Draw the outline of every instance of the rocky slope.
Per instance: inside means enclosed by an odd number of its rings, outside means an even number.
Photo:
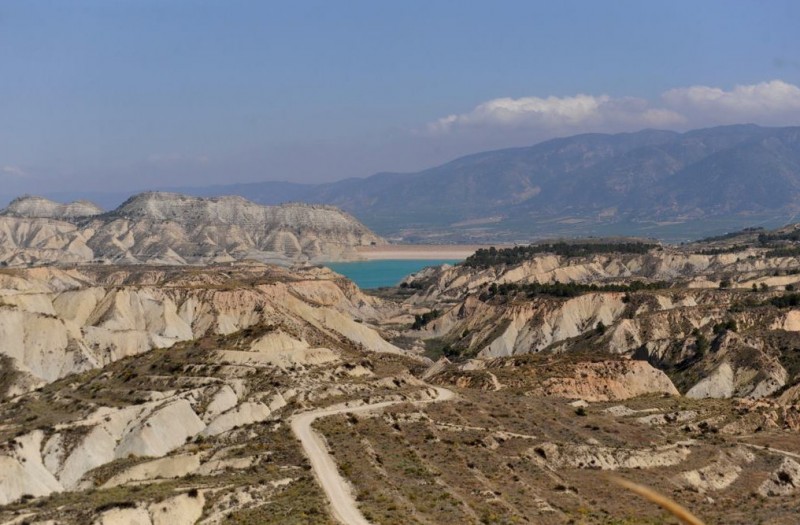
[[[114,211],[100,215],[76,204],[59,206],[37,198],[18,199],[0,215],[0,264],[13,265],[99,261],[131,264],[144,263],[177,264],[219,262],[247,259],[276,262],[338,260],[354,256],[353,249],[358,246],[384,243],[384,241],[346,213],[328,206],[295,204],[267,207],[258,205],[239,197],[224,197],[203,199],[163,193],[145,193],[133,197]],[[90,214],[79,216],[84,210]]]
[[[487,359],[531,353],[603,353],[643,360],[668,374],[684,395],[697,398],[768,397],[800,381],[800,372],[792,348],[800,345],[800,312],[792,290],[800,287],[800,251],[783,241],[796,235],[794,227],[772,232],[752,232],[723,240],[681,247],[656,246],[643,253],[614,253],[613,243],[603,252],[574,256],[544,251],[508,264],[480,264],[477,254],[465,264],[426,270],[408,279],[402,286],[415,293],[404,300],[407,312],[431,312],[420,330],[407,332],[406,337],[415,337],[460,363],[445,368],[467,370],[485,367]]]
[[[69,375],[102,367],[123,358],[212,334],[225,335],[261,324],[277,323],[296,326],[312,325],[317,329],[382,352],[401,352],[365,325],[354,320],[376,317],[375,299],[363,295],[349,282],[324,269],[290,272],[271,266],[238,263],[184,272],[178,268],[147,267],[132,269],[110,267],[69,269],[42,268],[0,271],[0,356],[5,357],[3,394],[12,396]],[[318,352],[280,331],[255,346],[264,347],[265,359],[276,365],[287,366],[309,360],[324,359],[326,352]]]
[[[679,250],[665,246],[643,254],[618,254],[610,253],[574,258],[550,254],[543,254],[510,267],[494,266],[475,268],[451,266],[440,269],[431,268],[413,278],[424,285],[424,292],[414,299],[425,302],[427,293],[438,298],[456,298],[463,294],[475,292],[488,284],[572,283],[597,284],[639,280],[645,282],[669,281],[678,283],[685,288],[718,288],[721,280],[732,279],[731,288],[751,288],[752,284],[774,286],[789,284],[796,281],[794,275],[787,273],[799,266],[797,257],[762,257],[768,250],[749,246],[731,253],[711,254],[698,251]]]
[[[0,274],[0,329],[3,395],[10,401],[0,403],[4,423],[0,428],[0,505],[27,498],[94,487],[111,488],[148,481],[194,476],[212,476],[272,460],[264,453],[239,454],[238,447],[205,447],[196,445],[245,426],[279,420],[286,404],[314,404],[356,393],[399,395],[407,385],[410,395],[426,395],[419,381],[407,374],[407,366],[420,362],[386,341],[365,322],[376,316],[380,302],[363,294],[349,282],[323,268],[297,272],[256,264],[237,264],[190,270],[157,267],[7,270]],[[165,498],[160,504],[195,517],[185,523],[194,523],[202,512],[206,496],[195,494],[186,499]],[[100,511],[100,523],[119,523],[128,515],[152,515],[156,506],[150,503],[140,506],[108,507],[117,518]],[[265,488],[274,491],[298,478],[288,471]],[[387,354],[381,365],[372,363],[369,356]],[[222,516],[232,510],[222,502]]]

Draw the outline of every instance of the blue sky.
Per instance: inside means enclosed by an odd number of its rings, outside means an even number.
[[[124,0],[72,1],[0,0],[0,183],[7,192],[87,188],[104,191],[265,180],[324,181],[385,171],[417,170],[478,150],[530,144],[552,137],[588,131],[627,131],[650,127],[682,129],[738,122],[784,125],[800,124],[800,4],[795,1],[447,1],[245,1]]]

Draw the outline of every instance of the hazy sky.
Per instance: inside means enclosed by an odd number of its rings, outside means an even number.
[[[325,181],[386,171],[416,170],[482,149],[531,144],[547,138],[587,131],[626,131],[648,127],[682,129],[736,122],[800,125],[800,2],[791,1],[484,1],[272,1],[126,0],[68,1],[0,0],[0,193],[67,189],[122,190],[264,180]]]

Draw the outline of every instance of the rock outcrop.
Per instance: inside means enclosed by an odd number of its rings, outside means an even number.
[[[646,469],[680,464],[688,457],[691,452],[690,448],[684,444],[671,445],[657,448],[645,449],[612,448],[593,445],[577,445],[573,444],[561,445],[550,443],[541,443],[532,451],[531,457],[541,460],[558,467],[568,467],[586,469],[615,470],[622,469]]]
[[[785,457],[778,468],[772,473],[768,479],[763,482],[758,491],[763,496],[787,496],[795,494],[800,483],[800,464],[791,458]]]
[[[676,483],[701,493],[713,491],[720,491],[726,489],[738,479],[745,466],[751,463],[756,459],[754,453],[743,447],[736,447],[729,451],[722,451],[718,454],[717,458],[704,467],[684,472],[675,478]]]
[[[289,513],[324,522],[325,498],[308,466],[314,448],[299,448],[288,421],[321,414],[313,430],[365,507],[400,523],[410,514],[431,523],[468,521],[570,523],[584,515],[587,503],[603,502],[602,519],[648,517],[640,501],[628,504],[601,471],[621,471],[622,476],[667,494],[674,489],[699,515],[713,515],[715,499],[722,501],[734,521],[751,523],[753,515],[775,523],[792,523],[791,509],[782,496],[795,497],[800,477],[796,450],[800,416],[797,350],[800,346],[800,296],[791,288],[800,278],[800,245],[768,246],[767,235],[755,245],[702,249],[652,247],[649,253],[516,257],[489,267],[462,267],[427,270],[399,289],[370,296],[328,269],[307,266],[292,270],[251,261],[198,266],[85,264],[0,270],[0,523],[162,524],[284,521]],[[38,218],[86,233],[87,224],[134,224],[188,235],[187,223],[213,224],[253,239],[268,213],[246,204],[151,195],[131,200],[114,213],[69,220]],[[44,230],[27,232],[55,253],[63,249]],[[172,253],[180,257],[182,237],[169,237]],[[92,254],[97,231],[82,243]],[[800,231],[786,231],[782,236],[800,241]],[[281,229],[296,220],[276,218]],[[127,246],[142,246],[137,233]]]

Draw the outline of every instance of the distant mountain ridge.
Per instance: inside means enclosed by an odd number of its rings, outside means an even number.
[[[148,192],[133,196],[115,210],[104,213],[89,203],[62,205],[37,197],[18,198],[5,210],[0,211],[0,264],[15,265],[59,262],[70,263],[94,261],[122,263],[181,264],[224,262],[246,259],[273,262],[337,260],[353,258],[356,246],[385,243],[382,239],[350,215],[332,206],[296,204],[263,206],[237,196],[201,198],[172,193]],[[87,215],[74,214],[82,209]]]
[[[484,152],[462,157],[436,167],[410,174],[383,173],[364,178],[314,185],[269,182],[213,187],[214,193],[245,193],[258,202],[271,203],[279,199],[333,204],[349,211],[380,233],[418,240],[441,238],[492,242],[558,235],[651,235],[669,240],[696,238],[753,224],[784,225],[800,208],[800,127],[768,128],[751,125],[734,125],[685,132],[650,130],[617,134],[587,134],[550,140],[532,146]],[[197,187],[189,192],[208,191]]]
[[[352,178],[325,184],[305,184],[286,182],[262,182],[174,189],[194,196],[241,195],[260,204],[271,205],[292,201],[329,204],[346,210],[380,234],[412,242],[523,242],[545,237],[630,235],[654,237],[669,241],[690,240],[753,226],[775,227],[791,222],[800,210],[800,127],[769,128],[746,124],[679,132],[656,130],[614,134],[585,134],[545,141],[529,147],[510,148],[473,154],[415,173],[381,173],[365,178]]]

